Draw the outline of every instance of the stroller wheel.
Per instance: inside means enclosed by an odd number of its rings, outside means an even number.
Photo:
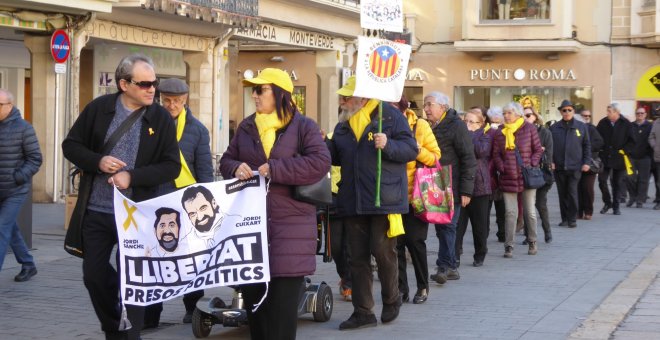
[[[196,308],[193,313],[192,318],[192,327],[193,333],[196,338],[204,338],[209,335],[212,328],[212,320],[210,316]]]
[[[315,310],[313,313],[314,320],[317,322],[324,322],[328,321],[331,317],[333,309],[333,300],[332,291],[330,287],[326,284],[322,283],[319,288],[317,293]]]

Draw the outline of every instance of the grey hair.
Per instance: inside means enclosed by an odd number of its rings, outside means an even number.
[[[512,111],[518,116],[522,116],[523,112],[523,109],[521,104],[517,102],[511,102],[507,104],[501,109],[504,111]]]
[[[117,67],[115,73],[115,82],[117,86],[118,92],[123,92],[118,82],[122,79],[129,81],[133,75],[134,65],[138,62],[143,62],[149,65],[155,69],[153,61],[150,57],[140,53],[135,53],[130,55],[129,55],[122,58]]]
[[[440,104],[449,105],[449,97],[443,93],[435,91],[428,93],[424,98],[432,97],[435,98],[437,104]]]
[[[489,108],[487,112],[487,116],[491,119],[497,118],[502,119],[503,119],[503,111],[501,107],[497,106],[493,106]]]
[[[620,107],[619,103],[614,102],[610,104],[607,106],[611,108],[615,111],[619,113],[621,113]]]
[[[14,102],[14,97],[12,93],[9,90],[0,88],[0,93],[4,94],[9,102],[9,103],[13,104]]]
[[[581,122],[586,123],[583,117],[579,114],[575,115],[574,114],[573,119],[575,119],[577,121]]]

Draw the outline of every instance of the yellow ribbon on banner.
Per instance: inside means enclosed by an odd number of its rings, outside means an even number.
[[[176,188],[180,188],[188,186],[197,183],[180,149],[180,154],[181,170],[179,176],[175,180],[175,184]],[[186,122],[186,114],[187,114],[185,106],[180,113],[177,118],[177,129],[176,133],[177,143],[181,140]]]
[[[623,155],[623,157],[626,169],[627,175],[633,175],[634,173],[633,166],[630,160],[624,151],[625,150],[619,150],[619,154]]]
[[[138,228],[138,226],[136,221],[133,216],[133,214],[137,209],[138,208],[134,206],[130,206],[127,200],[125,199],[124,198],[123,203],[124,207],[128,215],[126,219],[123,224],[123,227],[126,232],[128,228],[129,228],[131,224],[135,225],[136,231]]]
[[[387,232],[387,237],[392,238],[405,234],[402,218],[401,214],[388,214],[389,228]]]

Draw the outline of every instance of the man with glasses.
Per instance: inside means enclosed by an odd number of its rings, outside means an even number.
[[[582,172],[580,180],[578,184],[578,219],[591,220],[593,213],[594,191],[594,186],[597,174],[601,171],[601,167],[602,163],[599,157],[599,153],[604,143],[602,138],[596,128],[591,122],[592,112],[585,109],[580,112],[580,116],[583,120],[588,129],[591,148],[592,161],[590,163],[590,170],[586,172]]]
[[[588,128],[584,123],[574,119],[575,107],[569,100],[564,100],[559,107],[562,119],[554,124],[549,128],[553,139],[553,169],[558,192],[561,220],[560,226],[567,226],[572,229],[578,226],[576,222],[578,209],[578,183],[581,177],[581,173],[589,171],[589,163],[591,159],[591,149]]]
[[[632,128],[632,137],[634,142],[634,146],[630,152],[630,159],[633,165],[634,173],[632,176],[628,176],[626,182],[630,198],[626,206],[631,208],[634,204],[638,208],[642,208],[647,199],[652,161],[653,150],[649,142],[649,136],[651,131],[652,125],[647,119],[647,114],[644,107],[637,108],[635,116],[636,120],[631,124]]]
[[[626,175],[626,164],[625,159],[630,152],[634,144],[632,137],[632,127],[630,121],[621,115],[620,107],[618,103],[611,103],[607,108],[607,116],[600,120],[596,128],[605,142],[600,154],[604,169],[599,173],[598,180],[604,205],[600,212],[602,214],[606,214],[609,209],[613,209],[613,215],[620,215],[619,200],[620,194],[625,188],[623,181]],[[608,185],[608,180],[611,176],[612,193],[611,194]]]
[[[141,54],[134,54],[123,58],[116,69],[115,76],[118,92],[100,97],[88,104],[73,125],[62,145],[64,156],[82,170],[78,200],[72,216],[69,228],[82,228],[83,258],[83,278],[93,306],[107,339],[138,339],[143,325],[144,308],[126,304],[128,320],[123,317],[117,272],[109,262],[112,250],[117,241],[113,201],[113,185],[133,201],[142,201],[157,196],[159,185],[173,181],[180,174],[181,164],[173,120],[166,110],[153,101],[158,83],[151,59]],[[118,251],[123,250],[120,244]]]
[[[23,204],[28,197],[32,177],[39,169],[42,162],[42,157],[36,135],[32,126],[22,118],[20,111],[13,104],[14,98],[12,93],[4,89],[0,89],[0,143],[2,152],[0,154],[0,271],[9,246],[12,250],[17,262],[21,264],[22,269],[18,275],[13,278],[18,282],[25,282],[38,273],[33,259],[21,235],[16,218]]]

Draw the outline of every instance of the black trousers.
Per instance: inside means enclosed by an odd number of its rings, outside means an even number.
[[[593,215],[594,191],[594,187],[596,179],[596,174],[592,172],[583,172],[581,176],[580,180],[578,184],[578,216]]]
[[[654,162],[652,171],[654,179],[655,185],[655,198],[654,202],[656,203],[660,203],[660,162]]]
[[[462,252],[463,239],[467,229],[468,218],[472,227],[472,233],[475,250],[473,257],[476,262],[483,262],[488,251],[487,245],[488,229],[488,214],[489,196],[479,196],[477,197],[472,197],[470,202],[465,208],[461,209],[457,227],[456,250],[457,257]]]
[[[352,289],[352,302],[355,312],[363,314],[373,314],[374,301],[373,296],[373,277],[371,265],[371,254],[375,258],[378,268],[378,274],[381,284],[381,292],[383,304],[390,305],[397,303],[399,299],[398,280],[398,265],[396,247],[397,238],[389,238],[386,234],[390,224],[386,215],[360,215],[343,218],[350,238]]]
[[[630,197],[630,201],[640,204],[645,203],[647,199],[649,183],[651,171],[652,161],[650,157],[646,158],[638,159],[631,159],[631,163],[633,164],[634,172],[633,176],[627,176],[626,181]]]
[[[489,201],[488,212],[488,229],[490,234],[490,216],[491,208],[494,204],[495,209],[496,217],[497,230],[496,235],[498,238],[503,240],[505,236],[505,207],[503,198],[498,200],[493,200]]]
[[[144,316],[144,328],[151,328],[158,327],[160,318],[163,308],[162,302],[160,303],[153,304],[145,307]],[[204,289],[184,294],[183,301],[186,311],[191,313],[196,309],[196,304],[204,295]]]
[[[429,275],[426,241],[428,233],[428,223],[421,220],[414,216],[412,206],[408,213],[402,216],[405,234],[398,237],[396,246],[398,257],[398,287],[400,292],[407,294],[410,293],[407,276],[407,263],[405,253],[407,247],[411,257],[417,285],[417,289],[428,289]]]
[[[109,262],[113,248],[118,241],[114,215],[88,210],[83,219],[83,249],[84,253],[83,264],[83,280],[88,292],[96,314],[108,339],[137,339],[143,326],[144,307],[126,305],[128,318],[132,325],[131,329],[127,331],[120,331],[121,306],[119,299],[119,277],[116,271]],[[116,266],[120,269],[120,262]]]
[[[329,220],[331,247],[331,255],[335,263],[337,272],[342,281],[342,285],[348,288],[352,288],[352,283],[350,269],[350,253],[348,235],[343,218],[337,217],[331,215]]]
[[[538,215],[541,220],[541,223],[545,236],[551,235],[551,228],[549,220],[549,213],[547,205],[547,195],[553,184],[549,183],[536,190],[536,198],[535,207],[539,213]],[[527,232],[527,228],[525,228],[525,233]]]
[[[604,203],[611,206],[615,209],[619,209],[619,202],[620,192],[625,191],[625,187],[623,182],[625,178],[626,174],[626,169],[620,169],[604,168],[598,176],[599,187],[601,191],[602,195],[602,199]],[[609,178],[611,177],[612,194],[610,194],[608,183]]]
[[[299,277],[280,277],[272,278],[269,284],[266,298],[259,307],[256,312],[252,312],[253,306],[258,303],[266,292],[266,283],[243,285],[241,287],[243,295],[245,308],[247,312],[250,335],[252,340],[291,340],[296,338],[298,315],[297,311],[298,307],[299,298],[302,292],[303,278],[302,276]]]
[[[569,222],[575,222],[577,217],[578,199],[578,185],[581,175],[581,170],[555,170],[555,179],[557,186],[559,201],[561,220]]]

